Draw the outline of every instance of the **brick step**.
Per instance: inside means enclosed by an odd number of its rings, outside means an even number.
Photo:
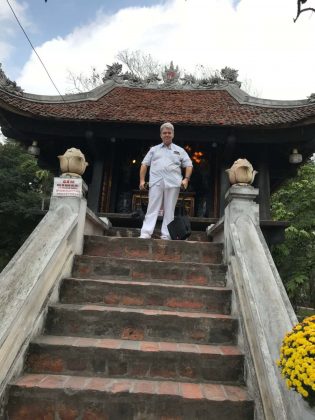
[[[134,340],[184,342],[206,344],[234,344],[238,325],[237,320],[228,315],[224,315],[192,312],[124,308],[93,305],[81,305],[57,304],[49,307],[46,325],[46,334],[59,335],[81,336],[99,338],[114,338]]]
[[[117,280],[96,280],[68,278],[63,280],[60,290],[60,299],[61,303],[72,303],[79,304],[90,303],[120,306],[123,307],[139,307],[155,309],[160,309],[192,311],[202,311],[214,313],[230,314],[231,293],[231,289],[200,286],[190,286],[159,284],[147,282],[136,282]]]
[[[151,239],[146,240],[137,238],[121,238],[106,236],[86,236],[84,242],[84,255],[109,257],[148,260],[182,262],[208,263],[217,264],[222,263],[222,256],[223,246],[219,243],[200,243],[196,246],[195,242],[157,240]]]
[[[10,397],[5,416],[8,420],[71,419],[134,420],[237,420],[252,420],[254,416],[253,403],[243,387],[214,384],[203,384],[181,383],[169,381],[156,381],[129,379],[120,379],[62,375],[26,374],[10,386]]]
[[[104,339],[52,336],[41,336],[31,343],[28,353],[25,367],[27,372],[34,373],[53,373],[73,375],[121,377],[144,379],[164,379],[180,381],[217,382],[233,384],[238,383],[243,383],[244,378],[243,369],[243,356],[236,346],[215,346],[180,343],[138,341],[111,339]]]
[[[140,235],[140,228],[121,227],[111,227],[110,229],[106,231],[105,235],[107,236],[122,237],[139,237]],[[193,241],[204,242],[209,242],[209,240],[207,236],[205,231],[192,231],[191,235],[190,236],[186,241],[187,242]],[[161,233],[159,229],[155,229],[155,230],[152,236],[153,239],[160,239]]]
[[[139,281],[167,283],[206,286],[224,287],[226,283],[226,266],[222,264],[205,264],[190,262],[155,261],[139,260],[135,260],[123,258],[101,257],[97,257],[82,255],[75,257],[72,276],[77,278],[100,279],[112,279],[119,276],[121,280],[126,279]]]

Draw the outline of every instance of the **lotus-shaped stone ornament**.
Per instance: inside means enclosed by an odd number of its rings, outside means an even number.
[[[88,163],[86,162],[84,154],[78,149],[74,148],[70,148],[62,155],[58,156],[60,163],[60,168],[63,175],[67,174],[71,176],[80,177],[84,173]]]
[[[255,170],[253,170],[253,166],[251,164],[247,159],[241,158],[237,160],[236,160],[230,169],[227,169],[226,172],[228,173],[229,179],[231,184],[251,184],[254,180],[255,176],[258,172]]]

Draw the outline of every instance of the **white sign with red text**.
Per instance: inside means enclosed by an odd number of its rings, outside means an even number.
[[[82,197],[82,178],[54,178],[53,196],[60,197]]]

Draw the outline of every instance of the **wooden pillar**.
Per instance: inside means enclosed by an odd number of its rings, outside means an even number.
[[[96,159],[93,164],[93,168],[92,179],[91,183],[89,187],[88,196],[88,206],[93,212],[97,213],[99,210],[99,206],[102,188],[104,168],[104,160],[99,159],[101,158],[96,158]]]
[[[221,169],[220,172],[220,212],[219,217],[221,217],[224,215],[225,205],[225,195],[228,190],[230,186],[228,175],[225,170],[229,168],[229,166],[227,163],[222,163]]]
[[[119,147],[117,144],[116,138],[112,137],[114,138],[111,138],[111,163],[110,161],[111,167],[111,175],[110,188],[110,192],[109,211],[111,212],[115,212],[116,210],[117,190],[117,186],[118,182],[119,172],[117,156],[117,147]]]
[[[232,164],[232,157],[235,150],[236,142],[236,137],[233,135],[229,135],[226,140],[223,151],[221,164],[220,169],[220,217],[224,216],[225,202],[225,195],[228,190],[230,186],[228,175],[226,171]]]
[[[266,154],[263,154],[260,162],[258,166],[258,173],[257,175],[258,179],[259,197],[258,197],[260,217],[261,220],[271,220],[270,201],[270,181],[269,164]]]
[[[212,217],[217,218],[219,218],[220,212],[220,195],[219,197],[220,191],[220,161],[219,156],[217,148],[216,149],[214,167],[213,180],[214,178],[213,187],[213,210]]]

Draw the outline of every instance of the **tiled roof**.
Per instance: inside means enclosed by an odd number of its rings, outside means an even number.
[[[84,99],[76,100],[66,99],[66,102],[62,102],[34,99],[35,95],[21,96],[15,96],[0,89],[0,108],[10,109],[11,112],[20,113],[31,117],[63,120],[94,121],[136,123],[160,123],[166,121],[170,121],[176,124],[215,126],[232,126],[247,127],[264,126],[273,127],[287,125],[293,125],[315,115],[315,104],[299,101],[302,105],[285,105],[269,106],[266,100],[263,105],[248,103],[243,103],[238,100],[226,89],[210,90],[171,90],[135,88],[119,86],[111,89],[97,99]]]

